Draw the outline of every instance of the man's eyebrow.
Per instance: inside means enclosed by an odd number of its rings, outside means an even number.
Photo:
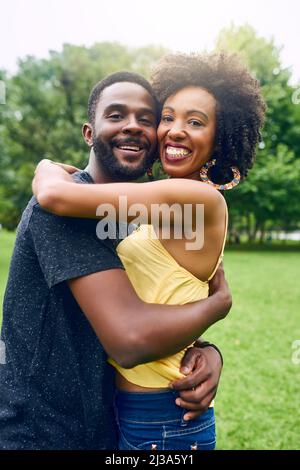
[[[157,114],[156,113],[154,109],[145,107],[146,108],[141,108],[141,113],[148,114],[152,114],[155,118]]]
[[[104,110],[105,113],[109,112],[116,109],[121,110],[125,110],[126,108],[126,106],[120,103],[112,103],[108,105]]]
[[[202,111],[194,109],[190,109],[192,110],[187,110],[186,113],[187,115],[194,114],[196,114],[194,113],[201,115],[208,123],[209,118],[207,114]],[[162,111],[168,110],[172,112],[174,112],[174,108],[173,108],[170,106],[165,106]]]
[[[123,111],[127,110],[128,107],[124,104],[118,103],[112,103],[106,107],[104,111],[106,113],[107,113],[113,110],[118,110]],[[152,108],[144,107],[142,108],[141,108],[137,111],[141,114],[150,114],[156,117],[156,112]]]

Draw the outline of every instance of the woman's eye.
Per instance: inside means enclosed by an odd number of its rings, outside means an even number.
[[[193,126],[197,127],[201,127],[203,126],[202,122],[201,122],[197,120],[193,119],[189,121],[189,125],[190,124]]]
[[[171,122],[173,120],[172,116],[164,115],[166,116],[162,116],[161,119],[162,122]]]

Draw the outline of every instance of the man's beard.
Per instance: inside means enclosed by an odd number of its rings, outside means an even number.
[[[156,148],[150,152],[146,150],[145,156],[143,160],[138,167],[133,168],[128,164],[121,164],[113,152],[113,147],[105,143],[99,138],[93,137],[93,148],[97,163],[101,168],[105,175],[111,178],[123,181],[127,181],[134,180],[144,175],[147,169],[151,167],[156,158]],[[130,139],[131,142],[134,139]]]

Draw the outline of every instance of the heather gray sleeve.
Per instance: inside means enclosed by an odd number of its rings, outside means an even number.
[[[33,208],[28,228],[30,230],[32,238],[39,261],[42,270],[49,288],[57,284],[70,279],[106,270],[119,268],[124,269],[122,264],[116,252],[114,244],[111,240],[100,240],[97,238],[96,231],[97,220],[63,217],[59,217],[45,211],[36,203]]]

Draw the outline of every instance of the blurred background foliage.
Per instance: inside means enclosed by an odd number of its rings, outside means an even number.
[[[169,51],[163,47],[151,46],[135,49],[116,43],[103,42],[88,47],[65,44],[61,52],[50,51],[48,59],[39,59],[29,56],[20,61],[17,73],[10,77],[5,70],[0,70],[0,79],[6,83],[6,104],[0,106],[0,224],[11,231],[16,228],[22,211],[31,195],[31,182],[35,166],[41,158],[48,158],[82,167],[87,163],[88,152],[81,135],[81,126],[86,120],[87,101],[92,86],[106,75],[117,70],[129,70],[138,72],[149,78],[152,67],[158,59]],[[225,50],[239,53],[244,61],[259,80],[268,106],[266,123],[258,150],[256,162],[248,177],[236,190],[226,193],[231,215],[230,234],[243,232],[248,242],[263,241],[271,230],[294,230],[300,227],[300,104],[293,103],[292,96],[300,85],[291,85],[291,71],[282,67],[280,59],[280,51],[273,42],[258,36],[251,26],[236,27],[232,25],[220,32],[215,45],[216,50]]]

